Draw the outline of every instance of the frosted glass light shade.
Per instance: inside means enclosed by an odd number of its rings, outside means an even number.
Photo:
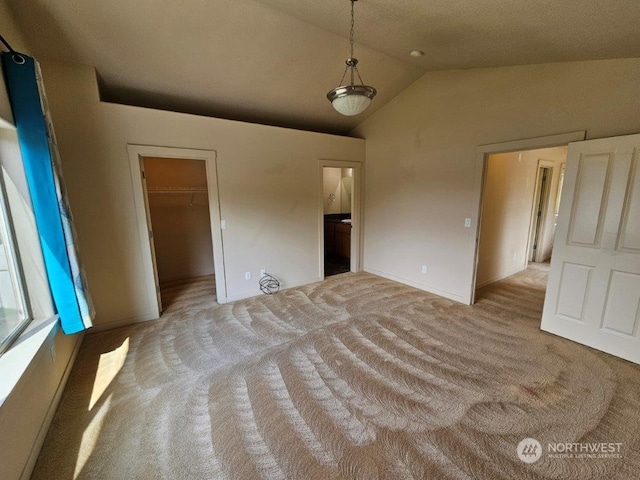
[[[347,95],[334,99],[332,103],[334,109],[343,115],[348,116],[353,116],[362,113],[369,105],[371,101],[368,97],[361,95],[355,95]]]
[[[344,116],[353,116],[362,113],[369,105],[372,99],[377,93],[374,87],[360,85],[351,85],[347,86],[341,86],[334,89],[327,94],[327,98],[331,101],[333,108]]]

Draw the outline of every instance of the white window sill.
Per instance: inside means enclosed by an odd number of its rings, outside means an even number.
[[[0,408],[16,386],[25,373],[38,352],[49,337],[53,337],[59,329],[58,315],[45,319],[33,320],[5,353],[0,356]]]

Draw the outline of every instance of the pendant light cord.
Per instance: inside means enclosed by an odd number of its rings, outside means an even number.
[[[354,28],[355,24],[354,11],[354,5],[356,0],[350,0],[351,6],[351,12],[350,35],[350,56],[348,60],[341,80],[339,85],[343,85],[344,79],[346,75],[348,70],[350,69],[350,85],[354,85],[355,76],[354,71],[357,76],[359,80],[361,85],[365,85],[360,75],[359,71],[357,67],[357,61],[354,57]]]
[[[355,23],[354,18],[354,6],[355,0],[351,0],[351,14],[350,35],[350,58],[353,58],[354,54],[354,27]],[[353,79],[352,82],[353,84]]]
[[[350,36],[350,59],[354,59],[354,27],[355,23],[354,18],[354,6],[355,0],[351,0],[351,13]],[[354,70],[355,66],[351,65],[351,80],[350,84],[353,85],[354,83]]]
[[[5,39],[1,34],[0,36],[0,42],[8,49],[11,54],[12,59],[15,63],[20,64],[24,64],[25,60],[23,56],[14,50],[11,46]]]

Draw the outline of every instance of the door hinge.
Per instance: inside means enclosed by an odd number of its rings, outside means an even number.
[[[153,231],[151,230],[149,230],[149,238],[152,239],[153,239]]]
[[[146,174],[144,170],[142,170],[141,173],[142,179],[146,179]]]
[[[541,217],[541,213],[543,212],[539,211],[538,210],[537,216],[540,217]]]
[[[156,285],[156,293],[160,293],[160,286],[158,285]]]

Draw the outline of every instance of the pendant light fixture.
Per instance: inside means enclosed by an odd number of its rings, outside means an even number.
[[[350,57],[346,61],[346,66],[340,85],[327,93],[327,97],[336,111],[346,116],[353,116],[362,113],[368,106],[377,93],[375,88],[364,84],[357,68],[358,60],[353,56],[354,42],[354,4],[356,0],[350,0],[351,4],[350,50]],[[342,85],[348,70],[350,73],[350,85]],[[361,85],[354,85],[356,73]]]

